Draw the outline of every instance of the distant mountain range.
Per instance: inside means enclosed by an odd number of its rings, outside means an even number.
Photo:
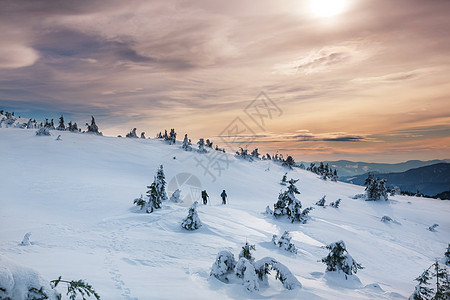
[[[428,161],[412,160],[400,163],[391,164],[383,163],[378,163],[356,162],[346,160],[332,161],[324,161],[324,163],[328,163],[333,169],[337,169],[339,177],[345,177],[357,175],[365,174],[369,172],[384,173],[403,172],[414,168],[418,168],[435,164],[442,163],[450,163],[450,159],[444,159],[442,160],[432,160]],[[297,164],[303,163],[307,168],[311,162],[300,162]],[[317,166],[320,162],[315,162]]]
[[[401,190],[415,193],[417,191],[426,195],[433,196],[440,193],[445,197],[448,198],[448,193],[443,193],[450,190],[450,163],[438,163],[432,165],[411,169],[404,172],[388,173],[382,173],[374,172],[378,178],[383,178],[387,180],[388,187],[398,186]],[[361,175],[342,177],[338,180],[364,186],[365,179],[367,178],[367,173]]]

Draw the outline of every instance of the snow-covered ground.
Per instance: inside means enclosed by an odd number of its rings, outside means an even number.
[[[368,202],[350,197],[363,192],[363,187],[343,183],[324,181],[311,172],[297,169],[288,172],[288,177],[299,179],[297,186],[302,193],[298,196],[304,207],[314,206],[307,224],[292,223],[263,214],[267,205],[273,206],[282,187],[279,183],[286,169],[274,163],[262,161],[252,163],[229,156],[229,167],[217,174],[215,182],[199,163],[200,158],[206,166],[206,156],[181,150],[179,145],[169,145],[159,140],[117,138],[53,131],[51,136],[36,136],[32,129],[0,128],[0,163],[2,174],[0,181],[0,258],[0,262],[14,262],[34,269],[49,281],[62,275],[63,279],[88,281],[104,299],[267,299],[388,299],[408,297],[414,290],[414,279],[437,258],[442,258],[450,238],[450,202],[394,195],[388,203]],[[226,249],[237,255],[246,241],[256,245],[255,259],[270,256],[287,266],[303,287],[288,291],[271,275],[268,287],[251,294],[242,285],[223,283],[208,275],[217,253]],[[212,204],[199,205],[199,217],[203,224],[199,230],[188,232],[179,225],[186,216],[192,199],[180,204],[164,202],[162,209],[150,214],[140,213],[132,201],[146,192],[160,164],[164,165],[168,186],[174,186],[173,178],[181,179],[188,172],[193,187],[181,185],[182,196],[199,197],[198,187],[208,191]],[[362,283],[360,287],[325,276],[325,265],[317,261],[329,254],[322,246],[342,239],[353,258],[364,267],[357,275]],[[297,255],[283,250],[270,243],[273,234],[280,235],[286,230],[291,231],[292,241],[299,250]],[[339,209],[314,205],[324,194],[328,203],[343,198]],[[26,232],[31,232],[30,246],[19,246]],[[229,205],[221,205],[220,192],[227,190]],[[379,219],[386,215],[398,222],[383,223]],[[434,223],[440,224],[435,233],[426,229]],[[55,140],[60,133],[63,140]]]

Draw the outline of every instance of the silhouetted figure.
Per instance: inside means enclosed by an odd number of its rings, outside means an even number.
[[[208,194],[207,194],[206,190],[203,190],[202,192],[202,196],[203,204],[206,205],[207,203],[207,198],[209,198]]]
[[[225,205],[226,203],[226,201],[227,195],[225,190],[223,190],[223,192],[221,194],[222,200],[222,204]]]

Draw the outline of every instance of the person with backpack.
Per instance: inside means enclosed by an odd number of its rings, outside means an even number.
[[[203,190],[201,195],[202,195],[203,204],[206,205],[207,203],[207,198],[209,198],[208,194],[207,194],[206,190]]]
[[[222,204],[225,205],[226,203],[226,201],[227,195],[225,190],[223,190],[223,192],[221,194],[222,200]]]

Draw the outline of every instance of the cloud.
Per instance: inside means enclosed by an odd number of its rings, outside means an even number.
[[[0,48],[0,68],[7,69],[12,69],[25,67],[33,65],[39,58],[39,53],[32,48],[23,45],[15,44],[10,44],[8,45],[2,45]]]
[[[392,83],[412,80],[420,77],[423,75],[432,71],[431,69],[421,69],[419,70],[415,70],[403,72],[394,73],[371,77],[367,77],[354,79],[355,82],[360,83]]]

